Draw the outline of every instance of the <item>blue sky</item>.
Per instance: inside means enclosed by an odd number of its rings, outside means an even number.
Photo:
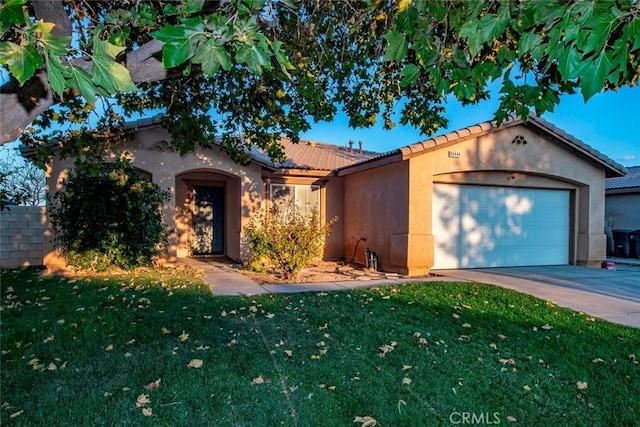
[[[580,94],[562,96],[560,103],[553,113],[545,113],[542,117],[550,122],[624,166],[640,165],[640,86],[632,88],[626,87],[617,92],[604,92],[593,97],[585,104]],[[398,126],[390,131],[384,131],[380,125],[373,128],[356,130],[349,128],[346,116],[340,115],[333,123],[318,123],[309,131],[303,134],[302,138],[341,145],[347,145],[349,140],[362,141],[365,150],[384,152],[428,138],[411,127]],[[455,101],[448,103],[445,116],[449,119],[449,127],[432,136],[491,120],[498,105],[497,96],[477,105],[463,107]]]

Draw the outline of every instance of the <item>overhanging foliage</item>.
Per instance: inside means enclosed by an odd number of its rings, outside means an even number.
[[[246,159],[243,149],[256,144],[276,158],[283,156],[278,141],[281,133],[295,140],[316,121],[330,121],[342,107],[353,127],[368,127],[382,120],[386,129],[395,126],[392,115],[399,108],[401,121],[429,134],[446,125],[442,106],[450,94],[465,105],[487,98],[489,82],[501,79],[500,105],[495,117],[500,121],[513,113],[525,118],[531,109],[539,114],[553,110],[561,95],[580,91],[585,101],[601,91],[637,84],[640,67],[640,5],[630,0],[573,1],[543,0],[481,2],[409,0],[323,0],[227,0],[206,2],[202,0],[91,3],[75,0],[44,10],[40,2],[8,0],[0,12],[0,61],[20,84],[6,87],[2,95],[2,115],[11,113],[15,129],[2,129],[2,141],[11,140],[46,107],[60,103],[57,119],[63,122],[80,118],[85,105],[74,100],[79,95],[92,106],[98,97],[117,96],[127,114],[155,109],[166,110],[166,127],[182,137],[173,139],[183,153],[211,143],[213,134],[222,135],[222,147],[238,160]]]

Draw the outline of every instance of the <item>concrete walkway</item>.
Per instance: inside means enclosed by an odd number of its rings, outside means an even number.
[[[640,328],[640,268],[618,264],[616,272],[603,269],[572,266],[517,267],[461,270],[437,270],[432,273],[438,275],[428,277],[370,280],[357,280],[311,283],[283,284],[258,284],[229,266],[223,264],[206,262],[193,258],[180,260],[178,264],[187,265],[204,271],[204,280],[212,286],[212,291],[215,296],[248,296],[278,293],[313,292],[323,292],[420,282],[449,281],[464,281],[493,284],[535,296],[542,299],[613,322]]]

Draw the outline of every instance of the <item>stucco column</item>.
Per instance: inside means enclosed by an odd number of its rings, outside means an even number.
[[[606,257],[606,236],[604,232],[604,179],[599,182],[592,183],[588,186],[581,187],[578,193],[578,226],[576,256],[576,264],[597,267]]]

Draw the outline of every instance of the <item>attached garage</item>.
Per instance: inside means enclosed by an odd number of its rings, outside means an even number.
[[[541,265],[563,265],[569,263],[569,238],[570,234],[569,191],[548,189],[520,188],[434,183],[432,216],[435,245],[433,269],[499,267]]]
[[[627,172],[622,166],[541,118],[531,116],[525,121],[515,118],[502,123],[486,122],[413,144],[338,171],[338,176],[344,176],[344,225],[345,253],[359,260],[363,251],[359,242],[366,238],[366,246],[378,254],[378,265],[386,271],[418,276],[439,269],[506,267],[545,265],[576,265],[599,266],[605,257],[606,239],[604,232],[604,178],[622,176]]]

